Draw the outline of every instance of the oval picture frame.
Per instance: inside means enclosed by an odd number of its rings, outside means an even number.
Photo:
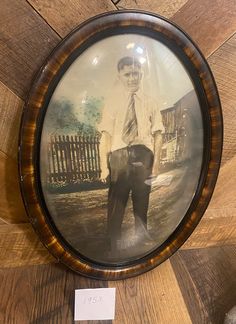
[[[41,68],[32,86],[22,117],[19,152],[19,167],[21,191],[29,219],[44,245],[56,259],[80,274],[98,279],[113,280],[135,276],[152,269],[171,256],[186,241],[197,225],[204,213],[212,195],[220,166],[223,138],[223,125],[221,107],[217,89],[209,66],[198,48],[184,31],[165,18],[143,11],[126,10],[106,13],[90,19],[71,32],[56,48]],[[125,99],[136,113],[134,129],[125,132],[136,138],[125,142],[124,137],[125,117]],[[104,183],[102,162],[108,159],[108,175],[110,182]],[[127,89],[127,101],[125,93],[114,99],[121,82]],[[123,160],[128,165],[124,177],[120,180]],[[139,98],[139,89],[150,91],[148,95]],[[156,159],[158,163],[156,178],[152,177]],[[116,73],[118,78],[113,85],[109,77]],[[123,212],[116,208],[129,209],[125,222]],[[158,136],[161,140],[159,152],[156,145]],[[148,212],[141,212],[146,200]],[[130,201],[131,207],[125,207],[130,194]],[[109,102],[108,87],[113,98]],[[103,145],[103,136],[109,139]],[[146,179],[139,179],[144,172]],[[154,95],[154,102],[150,98],[150,94]],[[155,180],[158,185],[154,192]]]

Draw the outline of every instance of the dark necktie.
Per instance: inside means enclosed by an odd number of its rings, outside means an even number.
[[[130,97],[130,98],[127,111],[123,128],[122,136],[122,140],[128,145],[132,143],[138,135],[137,119],[135,111],[135,93],[132,93]]]

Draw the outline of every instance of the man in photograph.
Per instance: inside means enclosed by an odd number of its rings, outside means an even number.
[[[112,250],[116,250],[121,239],[121,228],[129,195],[131,194],[135,224],[135,232],[137,236],[143,231],[147,233],[147,214],[151,187],[147,180],[158,175],[162,137],[163,126],[160,112],[156,101],[143,93],[143,75],[142,64],[134,57],[124,57],[119,60],[117,67],[118,77],[120,85],[115,88],[105,105],[99,129],[102,134],[100,147],[101,179],[105,181],[109,177],[108,208],[108,233],[110,240]]]

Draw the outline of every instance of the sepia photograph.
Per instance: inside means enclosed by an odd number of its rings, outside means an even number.
[[[160,41],[147,36],[127,33],[108,37],[96,42],[81,53],[63,74],[52,95],[44,117],[40,147],[40,181],[46,206],[53,222],[65,241],[82,256],[102,264],[116,265],[136,260],[147,255],[162,245],[171,236],[185,216],[196,192],[202,168],[203,154],[203,117],[194,84],[182,61],[173,51]]]

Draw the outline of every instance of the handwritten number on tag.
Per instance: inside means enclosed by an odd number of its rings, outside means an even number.
[[[101,296],[96,296],[92,297],[85,297],[83,301],[83,304],[95,304],[102,303],[103,300]]]

